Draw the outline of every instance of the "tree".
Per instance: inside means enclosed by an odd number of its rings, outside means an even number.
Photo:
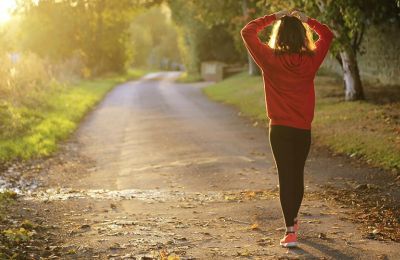
[[[195,14],[196,12],[195,7],[192,1],[178,0],[167,0],[168,6],[170,7],[172,14],[172,18],[179,28],[179,45],[181,53],[182,60],[185,65],[186,69],[189,74],[198,74],[200,70],[200,62],[199,43],[205,32],[205,26],[197,19],[195,19]]]
[[[278,8],[297,8],[301,9],[309,16],[314,17],[329,25],[336,35],[331,51],[342,67],[345,87],[345,100],[348,101],[364,99],[365,98],[357,60],[357,55],[363,52],[361,46],[365,31],[369,26],[384,23],[399,23],[399,1],[389,0],[376,1],[371,0],[291,0],[284,5],[279,1],[269,1],[271,10]]]
[[[133,61],[135,65],[143,66],[148,65],[154,68],[160,69],[163,62],[167,62],[170,66],[173,63],[177,64],[181,62],[179,53],[177,29],[171,21],[169,9],[164,5],[157,6],[144,10],[133,19],[130,30],[133,47]]]
[[[345,101],[357,100],[365,98],[357,60],[357,55],[365,51],[361,48],[365,31],[369,26],[385,23],[398,23],[400,19],[400,0],[384,0],[380,1],[372,0],[293,0],[289,1],[271,0],[231,0],[217,1],[199,0],[191,2],[197,12],[192,17],[196,18],[208,27],[219,25],[226,27],[235,40],[237,48],[244,54],[243,45],[238,33],[245,22],[256,17],[284,9],[298,8],[302,10],[309,16],[314,17],[330,26],[333,30],[336,37],[331,49],[331,52],[340,64],[343,70],[343,76],[345,88]],[[249,64],[250,74],[254,73],[252,61],[253,60],[249,59]],[[171,0],[168,2],[175,2],[178,0]]]
[[[84,1],[80,0],[76,6],[78,13],[74,19],[77,19],[80,27],[77,27],[75,31],[79,47],[85,55],[88,66],[95,70],[95,74],[101,74],[110,71],[115,71],[119,72],[123,71],[132,60],[132,50],[131,50],[129,29],[130,23],[133,18],[135,10],[133,8],[131,0],[110,1],[102,0],[96,0]]]
[[[248,65],[249,71],[249,75],[258,75],[260,74],[260,70],[258,67],[258,66],[249,52],[247,50]],[[246,19],[251,16],[249,14],[248,0],[242,0],[242,7],[243,15]]]
[[[255,16],[261,15],[263,11],[259,2],[255,0],[243,0],[239,1],[237,0],[215,1],[200,0],[198,1],[194,1],[199,18],[207,27],[218,26],[225,27],[235,41],[235,46],[239,52],[247,55],[242,57],[248,59],[249,75],[259,75],[260,71],[250,54],[245,49],[239,31],[248,21],[257,17]]]
[[[80,53],[87,65],[95,75],[113,71],[120,72],[132,61],[131,37],[129,31],[131,22],[137,11],[158,4],[162,0],[120,0],[116,1],[104,0],[41,0],[36,2],[30,1],[18,0],[19,11],[22,16],[20,39],[22,50],[29,50],[56,63],[68,58],[74,53]]]
[[[241,59],[241,55],[235,47],[235,40],[230,33],[229,28],[226,23],[209,23],[204,19],[203,15],[214,15],[210,12],[206,13],[202,11],[202,7],[200,3],[205,3],[203,4],[218,2],[223,4],[233,1],[204,1],[168,0],[167,2],[172,12],[172,17],[175,22],[180,28],[180,44],[183,60],[189,73],[198,73],[201,61],[210,60],[217,60],[227,62],[234,62]],[[216,17],[214,18],[218,19],[221,17]]]
[[[76,17],[75,9],[73,9],[67,1],[57,3],[50,1],[40,1],[37,6],[28,1],[24,1],[25,6],[20,27],[19,47],[23,50],[31,51],[42,57],[48,58],[54,62],[58,62],[70,56],[78,44],[74,35],[74,28],[78,27],[77,21],[70,18],[72,17]]]

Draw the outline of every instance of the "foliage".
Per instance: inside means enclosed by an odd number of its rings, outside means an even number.
[[[334,54],[346,47],[351,47],[357,52],[364,51],[360,49],[365,29],[373,24],[388,23],[400,23],[400,8],[395,1],[391,0],[376,1],[372,0],[305,0],[277,1],[268,1],[262,0],[266,5],[270,11],[277,11],[281,9],[291,9],[296,8],[302,10],[309,16],[317,19],[329,25],[334,32],[336,37],[333,46],[332,51]]]
[[[175,69],[180,62],[180,58],[178,44],[178,34],[176,26],[171,21],[169,15],[169,9],[164,5],[162,6],[156,6],[143,11],[134,18],[131,24],[130,32],[132,37],[133,51],[133,64],[137,66],[148,66],[160,69],[168,69],[174,67],[171,65],[175,64]]]
[[[73,18],[77,16],[78,9],[72,7],[68,1],[61,1],[56,3],[52,1],[47,0],[43,1],[39,1],[37,5],[26,6],[22,18],[20,25],[20,48],[24,50],[28,50],[40,55],[38,56],[49,58],[54,61],[59,61],[71,55],[75,48],[78,42],[78,38],[75,34],[75,28],[79,28],[78,20]]]
[[[1,63],[0,64],[0,76],[2,80],[0,83],[0,100],[5,100],[17,105],[22,105],[30,103],[33,105],[39,105],[36,99],[39,98],[40,94],[35,92],[51,91],[51,84],[49,84],[52,78],[48,69],[49,67],[44,60],[33,54],[28,53],[24,55],[17,55],[13,58],[9,55],[4,55],[0,56]]]
[[[19,1],[19,8],[22,18],[20,29],[20,49],[32,51],[42,57],[47,58],[54,62],[60,62],[77,52],[90,70],[91,74],[98,75],[110,71],[121,72],[132,62],[132,46],[130,42],[131,38],[129,32],[130,23],[138,9],[161,1],[157,0],[121,0],[117,1],[95,0],[42,0],[35,4],[29,1]]]
[[[239,1],[235,0],[217,1],[200,0],[195,2],[196,9],[198,10],[198,19],[209,28],[215,27],[224,28],[231,36],[234,41],[236,49],[240,54],[241,59],[244,60],[247,52],[243,44],[242,39],[239,33],[243,26],[252,19],[265,14],[261,2],[254,0],[243,0]]]
[[[18,244],[18,243],[23,242],[30,240],[34,233],[34,232],[26,230],[27,229],[20,227],[22,228],[16,229],[9,229],[5,230],[2,232],[3,234],[10,242]]]
[[[229,63],[239,61],[241,58],[240,54],[235,47],[234,40],[227,27],[222,24],[209,24],[201,17],[202,11],[199,1],[171,0],[167,0],[168,4],[172,12],[172,18],[180,28],[180,43],[181,55],[184,63],[189,74],[195,74],[199,72],[201,62],[208,60],[217,60]],[[211,2],[222,2],[220,1],[208,1]]]
[[[179,32],[180,36],[179,42],[181,51],[181,56],[187,70],[190,74],[194,73],[198,73],[200,68],[200,55],[199,51],[200,47],[199,41],[204,33],[205,29],[204,25],[194,18],[196,12],[194,8],[193,1],[175,0],[167,1],[172,12],[172,18],[177,24],[180,28]]]
[[[0,67],[0,76],[2,80],[0,83],[0,139],[5,139],[19,136],[28,131],[31,126],[42,120],[42,117],[38,111],[43,111],[49,108],[48,103],[42,101],[65,90],[65,86],[56,81],[53,76],[59,72],[65,75],[66,72],[72,70],[71,66],[76,68],[76,64],[69,64],[66,60],[66,67],[61,64],[56,68],[36,55],[30,53],[23,54],[3,55],[0,58],[1,62]]]

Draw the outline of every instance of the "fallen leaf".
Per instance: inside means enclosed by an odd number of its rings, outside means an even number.
[[[251,227],[252,230],[258,230],[259,229],[259,225],[256,223],[254,223]]]

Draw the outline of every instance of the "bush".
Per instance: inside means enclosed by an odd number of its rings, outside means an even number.
[[[0,56],[0,77],[2,80],[0,82],[0,139],[4,140],[13,137],[13,138],[25,135],[29,131],[32,126],[43,120],[43,115],[42,111],[51,110],[52,103],[46,101],[54,96],[58,93],[64,92],[68,88],[64,84],[73,79],[79,79],[82,68],[82,63],[77,55],[59,64],[54,65],[32,53],[25,53],[23,54],[4,54]]]

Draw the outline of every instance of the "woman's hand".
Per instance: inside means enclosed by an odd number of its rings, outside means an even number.
[[[304,13],[297,10],[295,10],[291,12],[290,15],[296,17],[301,20],[301,21],[305,23],[305,21],[306,23],[308,19],[308,15],[307,17]]]
[[[283,16],[290,15],[288,10],[281,10],[283,11],[276,12],[275,15],[276,19],[281,19]]]

